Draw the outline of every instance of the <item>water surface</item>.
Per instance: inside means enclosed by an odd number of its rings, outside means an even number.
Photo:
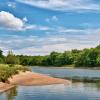
[[[0,100],[100,100],[100,83],[98,82],[81,82],[77,81],[79,82],[73,82],[73,83],[69,85],[65,84],[48,85],[42,86],[19,86],[4,93],[0,95]],[[92,79],[96,78],[100,78],[100,70],[93,70],[77,69],[68,69],[58,68],[60,69],[52,68],[45,68],[35,67],[31,69],[35,72],[37,72],[49,75],[51,76],[64,78],[65,77],[77,77],[75,76],[79,77],[79,76],[84,78],[85,77],[94,78]]]

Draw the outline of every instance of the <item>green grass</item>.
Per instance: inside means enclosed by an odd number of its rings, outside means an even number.
[[[10,65],[4,64],[0,64],[0,82],[8,82],[8,78],[12,77],[14,75],[19,73],[19,71],[23,71],[24,72],[29,70],[27,67],[19,65]]]

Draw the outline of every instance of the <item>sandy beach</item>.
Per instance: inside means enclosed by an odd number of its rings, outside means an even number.
[[[72,81],[57,78],[55,78],[41,74],[37,73],[32,73],[34,72],[25,71],[27,72],[21,72],[17,75],[15,75],[11,78],[9,78],[10,84],[4,83],[1,82],[0,85],[0,93],[8,90],[11,88],[15,87],[13,86],[21,85],[25,86],[40,85],[44,85],[59,84],[70,84],[71,82]]]

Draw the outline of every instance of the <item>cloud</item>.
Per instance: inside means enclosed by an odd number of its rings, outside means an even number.
[[[44,37],[36,36],[31,36],[33,35],[27,36],[10,35],[8,35],[0,37],[0,47],[5,51],[5,55],[6,54],[8,50],[12,50],[15,51],[13,52],[17,54],[32,55],[46,55],[53,51],[57,51],[62,52],[66,50],[76,49],[80,49],[94,47],[98,45],[99,43],[100,45],[100,29],[87,29],[83,30],[84,34],[83,35],[77,34],[78,35],[66,34],[58,34],[60,35],[51,34]],[[77,29],[77,31],[81,32],[80,29]],[[3,40],[6,38],[6,41]],[[74,30],[76,29],[72,29],[70,30]],[[73,31],[72,32],[73,34]]]
[[[0,13],[0,27],[5,28],[11,30],[21,31],[31,29],[33,29],[37,26],[33,25],[28,25],[24,22],[28,21],[26,17],[23,18],[25,19],[21,19],[17,17],[15,17],[12,13],[8,12],[2,11]],[[24,21],[23,22],[23,20],[24,20]]]
[[[76,11],[100,11],[100,4],[99,3],[95,3],[91,0],[16,0],[19,2],[27,4],[38,7],[52,10],[67,11],[71,10]]]
[[[89,30],[77,29],[68,29],[63,27],[59,27],[57,30],[59,31],[57,32],[64,33],[81,33],[81,34],[88,31]]]
[[[29,21],[28,20],[27,17],[24,17],[23,20],[25,22]]]
[[[7,3],[8,7],[15,8],[16,8],[16,3],[14,2],[9,2]]]
[[[46,18],[45,21],[49,23],[50,22],[55,22],[59,20],[57,16],[53,16],[49,18]]]
[[[51,29],[49,27],[45,26],[41,26],[33,24],[31,25],[25,23],[29,21],[28,20],[27,17],[25,17],[22,19],[19,18],[14,16],[13,14],[8,12],[2,11],[0,13],[0,27],[5,28],[10,30],[21,31],[33,29],[34,30],[40,30],[45,31]]]
[[[37,25],[35,29],[35,30],[39,30],[44,31],[52,30],[52,28],[45,26],[41,26]]]

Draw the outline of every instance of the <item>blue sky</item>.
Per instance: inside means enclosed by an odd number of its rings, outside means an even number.
[[[55,51],[62,52],[66,50],[77,49],[81,49],[85,48],[94,47],[100,44],[100,1],[98,0],[0,0],[0,47],[4,52],[5,55],[9,50],[13,50],[15,54],[35,55],[44,55],[48,54],[53,51]]]

